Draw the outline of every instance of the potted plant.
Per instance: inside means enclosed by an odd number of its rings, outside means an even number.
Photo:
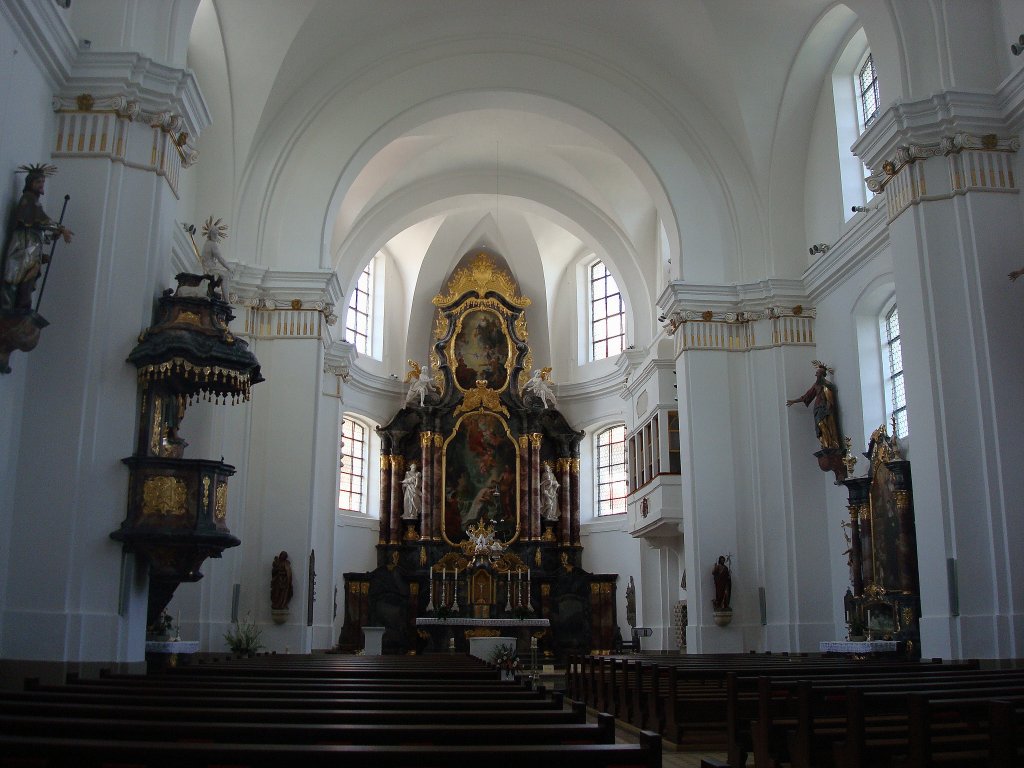
[[[172,617],[164,610],[157,618],[147,629],[147,640],[160,641],[165,641],[170,640],[173,635],[174,623]]]
[[[503,644],[495,647],[490,660],[501,672],[501,680],[510,680],[514,679],[514,674],[519,668],[519,660],[514,646],[507,644]]]
[[[258,628],[247,613],[244,620],[234,622],[234,628],[224,634],[224,638],[231,652],[238,655],[250,655],[254,654],[264,647],[261,642],[262,630]]]

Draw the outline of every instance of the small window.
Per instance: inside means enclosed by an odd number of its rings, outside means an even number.
[[[625,347],[625,307],[621,294],[613,277],[603,262],[599,261],[590,266],[591,360],[601,360],[621,353]]]
[[[862,130],[870,126],[878,115],[879,107],[879,88],[877,75],[871,54],[869,53],[858,71],[857,78],[858,105]]]
[[[354,345],[359,353],[365,355],[373,355],[371,334],[373,313],[374,260],[372,258],[361,274],[351,295],[346,316],[345,340]]]
[[[898,308],[894,306],[885,316],[883,324],[883,350],[886,358],[887,384],[887,398],[890,416],[895,422],[894,437],[905,438],[909,433],[907,414]]]
[[[596,495],[596,516],[626,513],[626,497],[628,493],[626,463],[626,438],[624,425],[616,425],[601,431],[595,439]]]
[[[368,462],[368,443],[366,426],[346,416],[342,421],[341,464],[339,471],[339,496],[338,507],[340,512],[352,514],[366,514],[366,469]]]

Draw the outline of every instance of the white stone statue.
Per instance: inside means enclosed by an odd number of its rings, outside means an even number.
[[[221,278],[221,293],[225,300],[229,299],[230,292],[229,287],[232,272],[231,268],[221,255],[219,246],[219,242],[227,237],[228,226],[218,218],[215,222],[211,215],[203,225],[202,232],[206,239],[200,254],[200,260],[203,273]]]
[[[417,463],[412,463],[409,468],[402,482],[404,501],[404,511],[402,517],[405,520],[413,520],[419,518],[421,506],[421,474],[417,467]]]
[[[433,378],[429,364],[422,367],[414,360],[408,360],[410,369],[405,378],[405,382],[411,382],[406,399],[406,405],[418,398],[420,407],[424,406],[427,395],[436,391],[436,387],[433,382]]]
[[[558,495],[560,485],[553,473],[550,464],[544,463],[544,473],[542,478],[540,487],[541,495],[541,511],[547,521],[553,522],[559,520]]]
[[[523,391],[531,393],[540,399],[545,408],[557,407],[557,402],[554,395],[553,386],[550,377],[551,367],[546,367],[542,369],[535,369],[530,378],[523,387]]]

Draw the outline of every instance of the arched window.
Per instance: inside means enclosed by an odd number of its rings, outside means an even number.
[[[844,210],[844,218],[848,220],[853,214],[853,206],[864,206],[872,195],[864,182],[869,171],[850,149],[861,135],[876,119],[880,111],[880,86],[877,73],[864,30],[859,28],[851,37],[833,68],[832,79],[837,141]]]
[[[345,340],[352,344],[360,354],[368,355],[372,353],[372,338],[374,263],[372,258],[361,274],[350,296],[346,317]]]
[[[351,289],[345,317],[345,340],[353,345],[359,354],[381,359],[383,344],[381,330],[383,326],[383,287],[385,264],[383,254],[379,253],[370,260]]]
[[[590,360],[601,360],[618,354],[625,349],[625,305],[615,279],[602,261],[596,261],[589,270],[590,326]]]
[[[595,484],[595,516],[626,513],[627,485],[625,427],[624,423],[605,428],[595,436],[594,450]]]
[[[894,305],[885,313],[882,323],[882,346],[884,357],[883,365],[886,372],[886,398],[889,417],[895,420],[894,437],[905,438],[909,433],[907,414],[898,308]]]
[[[369,444],[368,429],[364,424],[346,416],[342,419],[341,440],[341,459],[339,471],[339,487],[338,508],[340,512],[350,514],[367,514],[367,497],[366,472],[368,465]]]

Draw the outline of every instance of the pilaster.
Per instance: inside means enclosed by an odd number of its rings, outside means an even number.
[[[873,168],[868,186],[885,197],[901,331],[916,504],[922,608],[922,650],[925,655],[988,657],[1015,656],[1024,651],[1024,565],[1013,553],[1024,532],[1017,508],[1024,486],[1018,467],[1024,448],[1024,417],[1014,403],[1019,399],[1023,348],[1019,322],[1021,286],[1009,283],[1007,274],[1021,266],[1020,244],[1024,238],[1019,190],[1020,142],[1010,126],[1012,107],[1001,94],[945,92],[918,102],[894,104],[853,148]],[[985,569],[969,568],[974,561],[988,564]]]
[[[785,411],[786,393],[798,386],[801,393],[812,378],[811,360],[815,355],[816,308],[809,306],[800,282],[766,281],[739,286],[698,286],[672,283],[659,299],[666,331],[673,337],[679,413],[683,551],[688,587],[688,648],[699,653],[765,647],[782,650],[817,650],[817,641],[834,637],[828,607],[832,601],[829,567],[811,552],[827,537],[824,489],[833,476],[820,473],[813,454],[818,448],[810,415]],[[733,555],[732,623],[723,627],[713,622],[711,569],[719,556]],[[760,588],[765,590],[767,626],[761,626]],[[802,422],[790,434],[789,420]],[[766,445],[779,445],[780,451],[763,450]]]
[[[0,654],[8,658],[56,660],[69,665],[140,662],[143,658],[147,582],[108,534],[125,512],[128,476],[120,460],[131,453],[137,418],[135,375],[124,362],[140,331],[151,324],[155,296],[170,285],[173,270],[168,255],[173,238],[177,178],[197,158],[189,147],[210,119],[192,73],[154,62],[142,53],[121,53],[97,67],[98,59],[74,47],[70,29],[53,5],[15,0],[2,8],[52,83],[54,115],[45,127],[47,156],[16,158],[16,162],[51,162],[58,167],[42,203],[53,216],[59,213],[61,196],[71,196],[64,222],[75,233],[74,242],[57,247],[39,309],[50,323],[36,350],[16,361],[24,369],[25,385],[21,409],[21,442],[16,450],[10,542],[11,553],[48,552],[47,558],[20,557],[8,576]]]
[[[247,529],[245,558],[235,581],[252,587],[253,603],[246,606],[264,629],[264,643],[271,650],[307,651],[315,647],[330,647],[335,642],[331,578],[334,574],[338,444],[345,389],[355,352],[347,345],[332,342],[334,307],[342,295],[334,272],[278,272],[239,264],[233,276],[231,300],[240,311],[238,335],[248,339],[262,366],[265,390],[254,400],[249,443],[238,448],[246,453],[247,513],[254,524]],[[316,576],[320,583],[314,595],[312,624],[307,615],[308,594],[313,587],[305,568],[295,567],[294,594],[286,621],[280,625],[270,623],[269,593],[263,588],[272,558],[283,550],[297,563],[305,564],[311,551],[315,552]]]

